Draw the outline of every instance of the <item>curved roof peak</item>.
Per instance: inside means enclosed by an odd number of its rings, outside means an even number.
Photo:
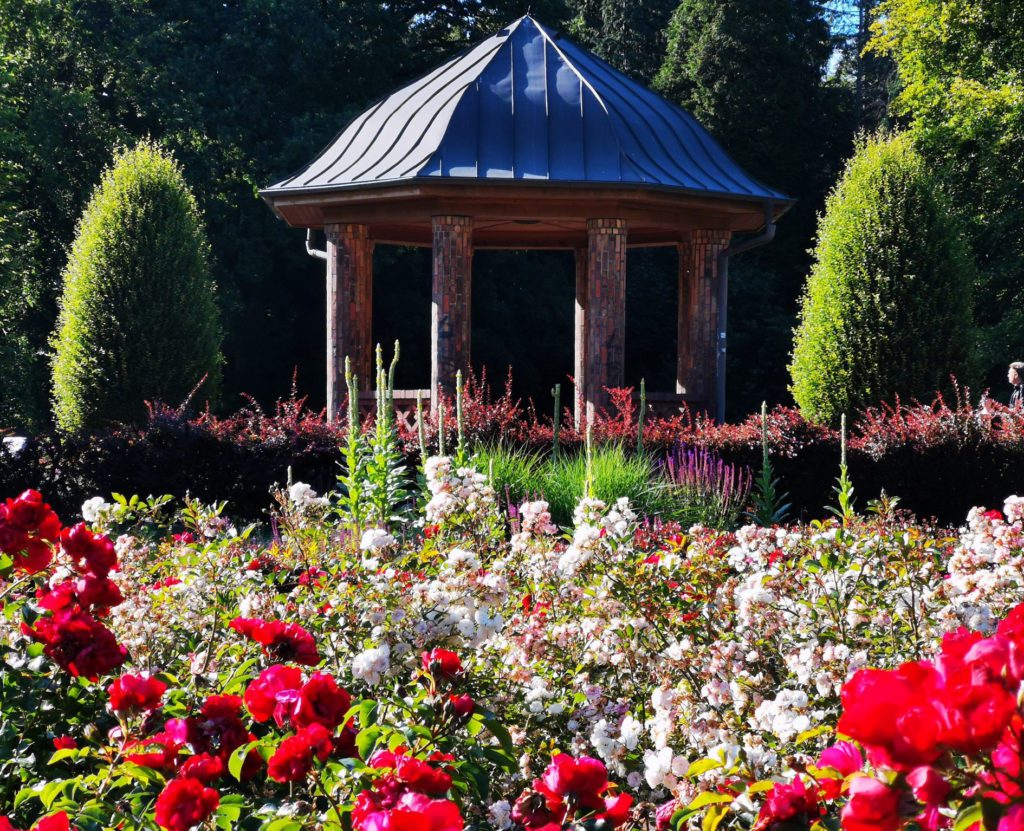
[[[359,115],[306,167],[264,191],[264,196],[321,192],[403,181],[465,181],[536,180],[568,184],[653,186],[699,193],[788,202],[787,196],[762,184],[743,171],[691,115],[544,26],[527,14],[458,56],[384,98]]]

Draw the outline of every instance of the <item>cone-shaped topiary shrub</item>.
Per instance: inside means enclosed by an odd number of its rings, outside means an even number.
[[[960,238],[950,210],[908,136],[880,136],[861,140],[841,179],[831,193],[819,225],[815,260],[804,294],[791,365],[791,392],[806,419],[833,423],[841,416],[899,396],[931,400],[934,391],[948,386],[951,373],[966,381],[971,373],[973,264]]]
[[[65,273],[58,326],[53,339],[53,401],[57,425],[70,432],[112,421],[133,422],[143,417],[145,400],[182,401],[205,376],[199,395],[206,400],[215,400],[220,389],[221,332],[208,263],[209,249],[198,208],[176,161],[157,145],[146,140],[133,149],[120,151],[98,186],[81,219]]]

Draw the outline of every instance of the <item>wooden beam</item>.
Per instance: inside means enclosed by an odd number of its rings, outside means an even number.
[[[701,401],[701,406],[711,417],[715,417],[715,386],[717,366],[718,331],[718,256],[729,244],[731,234],[728,230],[713,229],[694,231],[690,243],[679,246],[679,289],[677,363],[677,392],[685,393],[690,401]]]
[[[330,421],[337,420],[345,392],[344,373],[345,357],[349,358],[354,373],[359,376],[361,386],[367,388],[372,382],[372,262],[373,242],[369,236],[367,226],[358,224],[331,224],[324,229],[327,242],[327,272],[326,276],[327,316],[327,416]]]
[[[627,222],[619,218],[596,218],[588,220],[588,251],[587,300],[585,312],[585,333],[586,355],[584,386],[584,399],[588,410],[605,408],[610,403],[606,388],[624,386],[625,295]]]
[[[432,271],[431,352],[431,410],[436,411],[440,390],[449,396],[454,390],[456,371],[467,373],[470,367],[471,333],[471,298],[473,231],[473,223],[471,217],[455,215],[439,215],[432,218],[433,240]]]

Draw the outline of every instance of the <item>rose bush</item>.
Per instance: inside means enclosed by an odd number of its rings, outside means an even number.
[[[558,530],[537,499],[504,516],[485,476],[452,459],[428,462],[418,511],[372,526],[305,488],[282,492],[269,529],[238,528],[216,507],[189,502],[172,512],[164,500],[90,501],[90,522],[65,528],[37,493],[6,501],[0,513],[3,672],[0,677],[0,811],[12,828],[234,828],[291,831],[302,829],[603,829],[629,825],[722,828],[943,827],[971,815],[987,831],[1015,829],[1022,798],[1020,752],[1021,600],[1024,583],[1024,501],[1010,498],[1002,511],[974,510],[960,532],[941,531],[892,513],[781,528],[744,527],[734,534],[642,520],[627,502],[580,501],[572,529]]]

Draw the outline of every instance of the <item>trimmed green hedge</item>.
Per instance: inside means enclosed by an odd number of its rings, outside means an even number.
[[[814,265],[804,294],[791,367],[793,395],[805,418],[834,424],[842,413],[851,414],[892,398],[927,398],[936,390],[948,387],[950,375],[970,379],[973,266],[944,199],[908,136],[876,137],[862,141],[829,199],[819,227]]]
[[[53,405],[57,425],[68,433],[109,423],[138,421],[145,415],[145,400],[182,401],[205,376],[200,398],[215,401],[220,391],[221,331],[208,262],[209,249],[198,208],[176,160],[152,142],[143,142],[133,149],[119,152],[96,190],[81,219],[65,273],[59,321],[53,340]]]

